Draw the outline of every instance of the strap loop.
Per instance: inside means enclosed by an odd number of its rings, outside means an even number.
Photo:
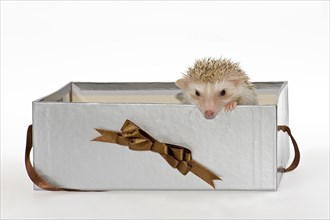
[[[300,160],[300,153],[297,142],[296,141],[292,135],[291,131],[289,127],[285,125],[279,125],[278,127],[278,131],[280,131],[287,132],[289,136],[291,139],[294,149],[294,159],[288,168],[281,170],[283,173],[292,171],[298,167]]]

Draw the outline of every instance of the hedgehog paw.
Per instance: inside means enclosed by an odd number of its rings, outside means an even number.
[[[234,110],[236,108],[237,104],[237,102],[235,101],[231,102],[230,102],[226,104],[224,108],[226,109],[224,110],[230,111]]]

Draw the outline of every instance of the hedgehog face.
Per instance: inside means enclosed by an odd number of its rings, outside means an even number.
[[[210,58],[204,58],[206,59],[197,60],[193,66],[189,68],[183,78],[176,81],[176,85],[182,90],[187,101],[196,105],[207,119],[212,119],[224,108],[230,111],[234,109],[237,104],[246,103],[255,103],[255,94],[251,88],[248,88],[249,84],[248,83],[249,78],[239,66],[239,63],[235,63],[228,59],[222,58],[218,59]],[[240,101],[245,99],[249,101]]]
[[[226,104],[232,101],[235,95],[236,91],[235,92],[236,86],[231,82],[226,80],[222,81],[219,81],[215,83],[203,82],[199,83],[194,82],[186,78],[177,80],[176,84],[183,92],[187,100],[191,103],[195,104],[200,110],[203,114],[206,119],[213,119],[223,108]]]

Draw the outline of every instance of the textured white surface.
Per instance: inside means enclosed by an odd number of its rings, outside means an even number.
[[[216,189],[235,190],[273,190],[277,189],[276,178],[277,165],[276,160],[276,126],[277,121],[275,105],[263,106],[238,106],[232,113],[221,112],[214,120],[207,120],[203,117],[195,106],[178,104],[118,104],[43,102],[33,102],[33,121],[34,163],[37,170],[45,179],[57,186],[82,189],[213,189],[204,182],[191,173],[185,176],[174,170],[157,154],[150,152],[136,152],[114,144],[91,142],[99,134],[92,128],[98,128],[119,131],[126,118],[131,120],[155,138],[160,141],[187,147],[192,151],[193,158],[220,176],[224,180],[216,182]],[[280,111],[286,111],[285,107]]]

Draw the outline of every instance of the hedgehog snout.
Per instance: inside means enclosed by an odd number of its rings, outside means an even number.
[[[206,110],[204,113],[205,118],[208,119],[213,119],[215,116],[216,115],[214,111],[210,110]]]

